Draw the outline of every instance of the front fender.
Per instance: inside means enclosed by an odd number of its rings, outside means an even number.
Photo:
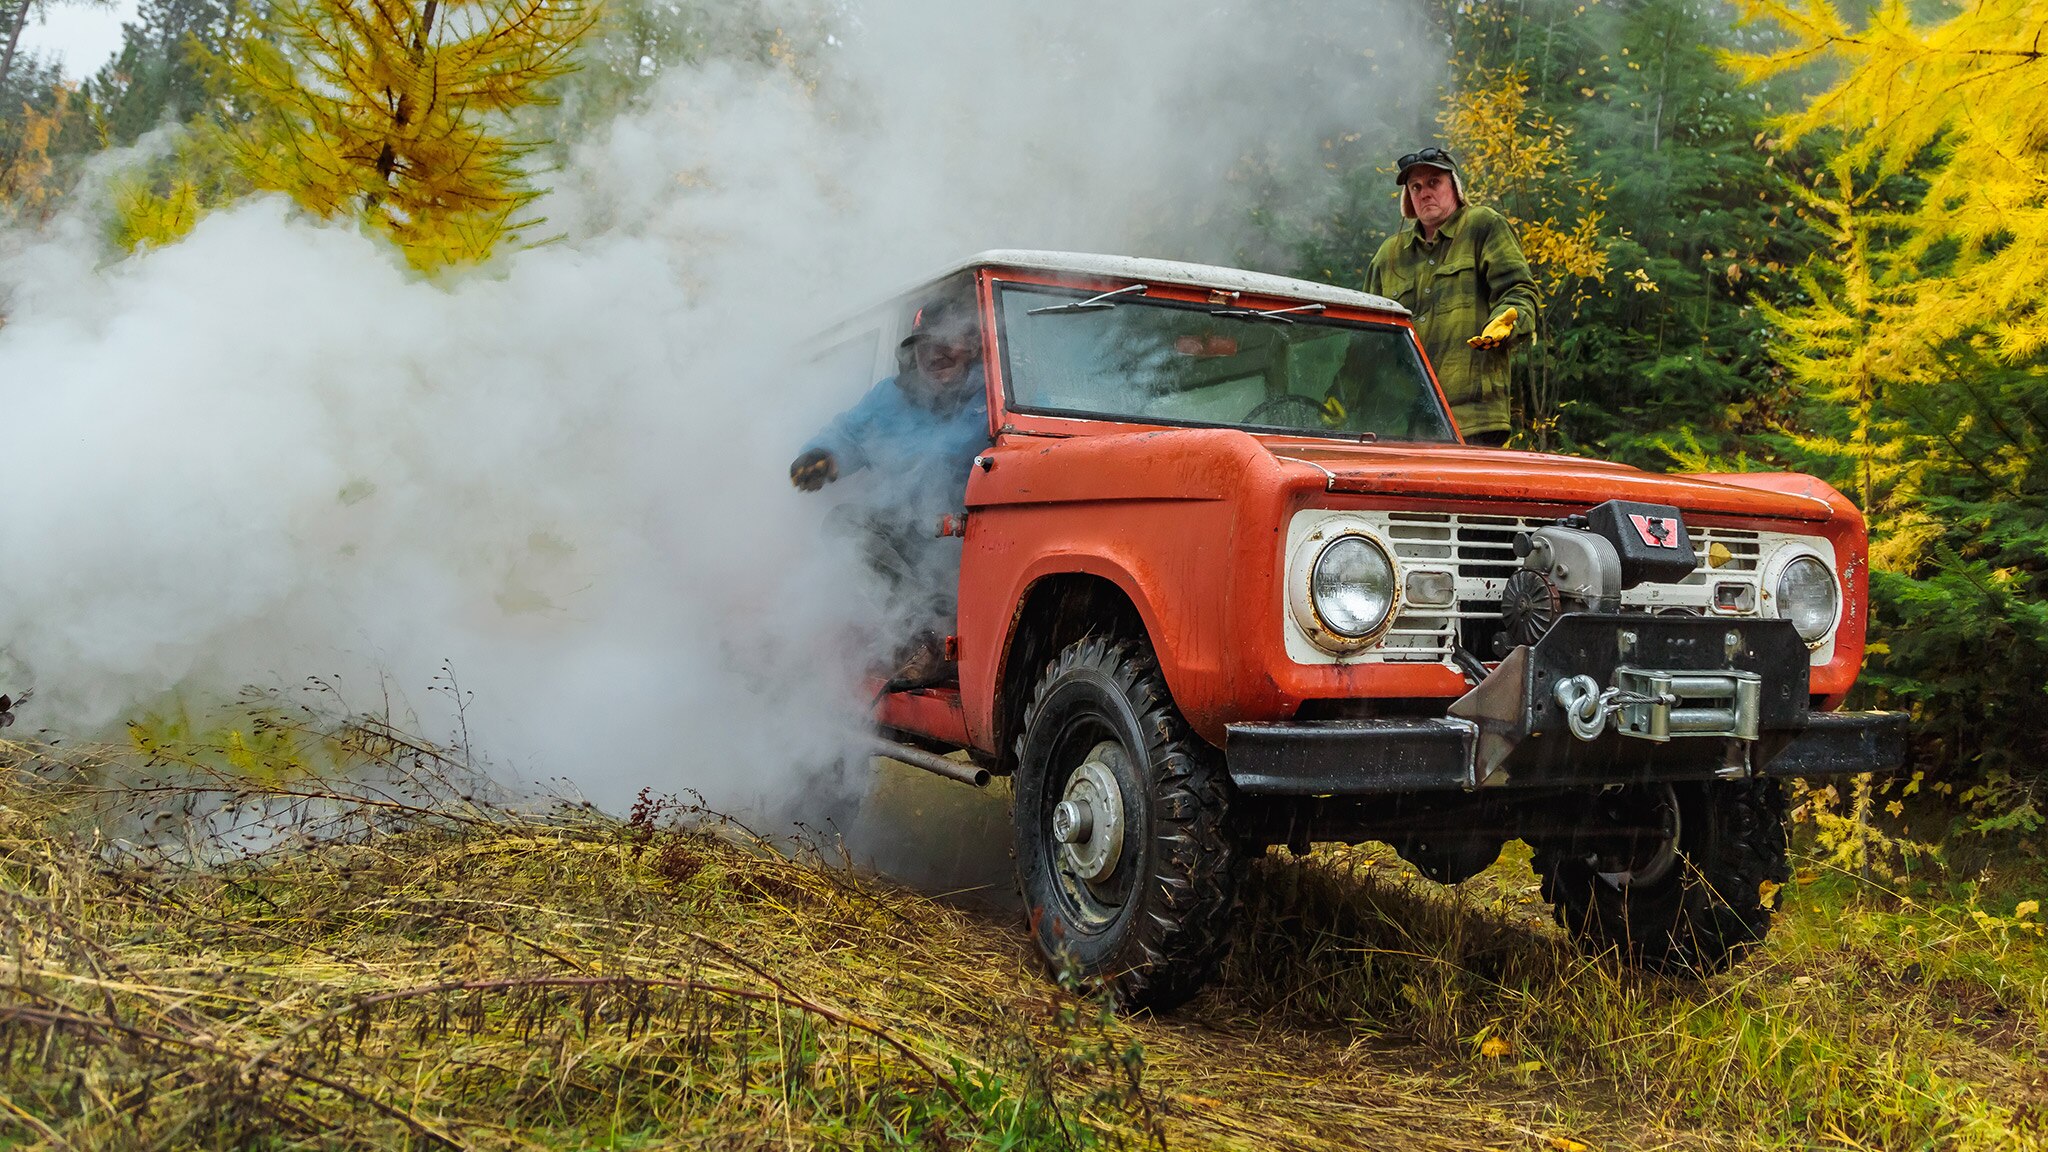
[[[1000,438],[970,479],[960,598],[961,684],[968,730],[977,747],[992,749],[997,729],[996,701],[1021,608],[1034,584],[1065,572],[1097,577],[1116,586],[1137,610],[1174,700],[1197,733],[1219,745],[1224,737],[1225,709],[1237,688],[1228,638],[1246,635],[1271,598],[1273,540],[1281,529],[1280,482],[1286,469],[1250,435],[1232,429],[1173,429],[1065,439],[1012,435]]]

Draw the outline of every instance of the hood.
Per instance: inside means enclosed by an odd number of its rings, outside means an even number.
[[[1833,511],[1827,501],[1818,497],[1762,490],[1696,477],[1649,473],[1628,466],[1575,457],[1461,446],[1387,445],[1344,446],[1271,441],[1265,446],[1276,458],[1303,463],[1326,474],[1328,491],[1477,502],[1532,503],[1586,508],[1613,498],[1673,505],[1686,512],[1745,517],[1826,521]]]

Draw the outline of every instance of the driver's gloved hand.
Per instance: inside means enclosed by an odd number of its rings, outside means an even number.
[[[828,450],[815,448],[800,454],[791,464],[790,477],[794,487],[808,492],[820,490],[824,485],[837,479],[838,471],[836,460]]]

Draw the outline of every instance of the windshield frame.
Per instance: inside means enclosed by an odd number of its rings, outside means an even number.
[[[1090,412],[1085,410],[1041,408],[1016,403],[1011,385],[1010,346],[1002,297],[1006,288],[1070,295],[1077,301],[1141,283],[1147,288],[1142,298],[1116,302],[1118,307],[1283,309],[1314,302],[1281,296],[1259,295],[1170,283],[992,270],[986,275],[987,292],[984,317],[995,356],[986,358],[993,411],[1001,411],[998,430],[1063,436],[1156,428],[1180,428],[1242,431],[1252,436],[1347,444],[1458,445],[1465,443],[1450,405],[1409,321],[1397,314],[1341,305],[1326,305],[1319,314],[1298,321],[1325,327],[1401,332],[1426,373],[1435,401],[1454,437],[1450,440],[1411,440],[1347,432]]]

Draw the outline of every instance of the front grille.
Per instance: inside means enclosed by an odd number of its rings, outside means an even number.
[[[1387,531],[1398,557],[1406,561],[1452,561],[1461,578],[1503,580],[1520,563],[1512,548],[1517,534],[1555,522],[1551,520],[1493,516],[1410,513],[1388,513]]]
[[[1456,644],[1489,661],[1496,657],[1492,643],[1501,630],[1500,597],[1506,578],[1522,564],[1512,548],[1518,534],[1556,523],[1555,519],[1473,514],[1393,512],[1375,514],[1404,571],[1419,568],[1453,572],[1456,586],[1455,608],[1404,606],[1379,649],[1382,661],[1448,661]],[[1677,585],[1643,586],[1623,593],[1624,607],[1664,612],[1703,613],[1709,609],[1710,582],[1757,581],[1765,547],[1764,533],[1688,525],[1698,568]],[[1709,570],[1706,564],[1717,543],[1726,553],[1722,564]]]
[[[1731,573],[1757,573],[1762,565],[1763,540],[1760,532],[1711,527],[1703,528],[1688,525],[1688,531],[1698,567],[1681,582],[1690,585],[1704,585],[1711,577]],[[1719,566],[1708,569],[1709,552],[1716,543],[1728,551],[1728,559]]]
[[[1502,581],[1521,564],[1512,547],[1517,534],[1554,524],[1555,519],[1541,518],[1394,512],[1387,514],[1386,532],[1399,558],[1405,561],[1454,561],[1458,577]],[[1708,527],[1687,526],[1698,569],[1684,580],[1688,583],[1705,583],[1709,574],[1705,567],[1711,545],[1718,543],[1727,550],[1729,559],[1713,572],[1755,572],[1761,563],[1761,534],[1754,531]]]

